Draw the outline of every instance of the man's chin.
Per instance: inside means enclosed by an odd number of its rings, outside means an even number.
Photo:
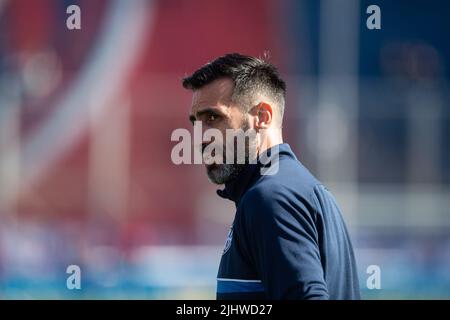
[[[208,178],[212,183],[220,185],[226,183],[235,179],[242,170],[244,166],[231,165],[227,164],[213,164],[209,165],[206,165],[207,174]]]

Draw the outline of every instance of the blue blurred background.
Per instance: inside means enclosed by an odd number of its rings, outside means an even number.
[[[217,197],[201,166],[175,165],[170,160],[172,130],[189,127],[190,93],[180,87],[180,79],[208,61],[231,51],[260,56],[267,50],[288,84],[285,137],[302,162],[332,189],[344,212],[355,247],[364,299],[450,298],[450,40],[450,1],[388,0],[370,1],[344,0],[162,0],[156,1],[90,0],[0,0],[0,298],[35,299],[45,298],[82,299],[86,298],[191,299],[215,297],[215,281],[220,255],[234,212],[233,204]],[[74,3],[81,8],[81,30],[66,29],[66,8]],[[66,267],[75,264],[81,267],[81,290],[66,289]],[[381,8],[381,30],[368,30],[366,7],[374,4]],[[367,268],[372,265],[380,266],[381,289],[367,288]]]

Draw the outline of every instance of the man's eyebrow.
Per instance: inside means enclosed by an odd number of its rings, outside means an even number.
[[[201,110],[196,113],[196,117],[198,118],[202,115],[207,114],[221,115],[222,113],[217,108],[209,107]]]

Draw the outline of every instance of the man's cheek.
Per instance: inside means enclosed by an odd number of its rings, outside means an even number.
[[[219,164],[225,163],[224,162],[224,147],[222,143],[223,142],[214,142],[209,144],[204,148],[202,156],[203,156],[203,160],[206,165]]]

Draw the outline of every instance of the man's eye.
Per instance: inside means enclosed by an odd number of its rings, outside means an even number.
[[[218,117],[216,115],[212,114],[210,114],[209,116],[208,114],[207,120],[208,122],[212,122],[216,120],[217,120]]]

